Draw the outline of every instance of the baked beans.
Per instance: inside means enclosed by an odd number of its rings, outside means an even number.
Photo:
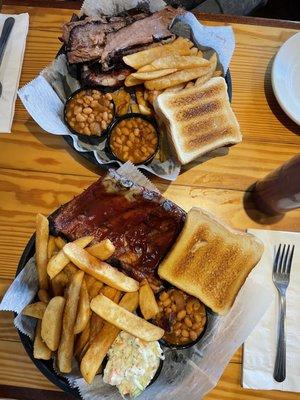
[[[150,158],[156,151],[158,142],[158,137],[155,129],[151,123],[142,118],[133,116],[122,120],[114,126],[111,133],[109,145],[112,151],[117,158],[123,162],[130,161],[136,164],[139,163],[144,162]]]
[[[77,133],[88,136],[101,136],[102,132],[105,131],[112,120],[114,115],[114,105],[112,99],[112,95],[109,93],[104,94],[98,90],[94,89],[86,89],[80,91],[73,96],[66,104],[65,117],[68,124]]]
[[[206,323],[206,313],[205,308],[202,302],[196,298],[178,289],[173,288],[160,293],[158,300],[159,312],[155,318],[154,323],[166,330],[163,339],[171,344],[180,345],[185,345],[196,340],[203,331]]]

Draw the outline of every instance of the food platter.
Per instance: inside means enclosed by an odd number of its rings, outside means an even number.
[[[193,209],[187,214],[176,205],[156,192],[150,191],[111,169],[106,176],[101,178],[81,194],[52,213],[48,219],[39,214],[37,220],[37,233],[31,237],[20,260],[16,276],[26,267],[31,257],[41,260],[41,226],[39,221],[43,221],[50,225],[50,235],[46,241],[48,253],[51,240],[55,244],[47,258],[47,273],[50,279],[47,299],[43,300],[40,292],[45,291],[39,271],[38,277],[40,289],[32,304],[28,304],[22,312],[23,316],[38,318],[36,335],[46,319],[47,302],[57,299],[69,299],[72,294],[72,285],[79,275],[87,282],[92,278],[92,286],[89,285],[89,310],[103,319],[104,323],[96,335],[90,337],[89,341],[78,351],[83,331],[76,336],[74,351],[72,350],[68,372],[77,373],[73,366],[76,358],[87,387],[97,378],[94,390],[100,390],[98,386],[101,380],[101,390],[108,385],[109,370],[114,371],[112,349],[122,349],[125,338],[143,339],[143,346],[157,346],[163,354],[174,354],[180,358],[183,350],[189,348],[189,354],[193,355],[193,346],[197,349],[204,336],[212,336],[212,323],[216,312],[222,314],[229,310],[242,283],[261,255],[261,243],[245,233],[243,239],[252,250],[236,254],[236,244],[230,246],[230,241],[242,240],[226,228],[218,225],[211,216],[199,209]],[[37,353],[37,335],[34,343],[24,334],[19,332],[21,340],[29,356],[45,376],[62,389],[79,397],[75,382],[82,379],[69,377],[71,383],[56,371],[61,369],[59,348],[55,358],[56,368],[50,353]],[[235,263],[228,263],[229,270],[235,267],[240,275],[239,287],[235,287],[229,297],[226,291],[207,291],[206,286],[217,285],[214,276],[219,273],[223,276],[221,286],[233,284],[224,280],[223,265],[217,263],[211,271],[212,260],[205,253],[215,246],[209,237],[215,237],[216,231],[227,242],[226,257],[234,257]],[[154,379],[169,372],[170,358],[164,362],[160,360],[143,390],[149,386],[157,387]],[[57,294],[53,279],[65,268],[74,272]],[[197,265],[205,262],[210,273],[199,280],[194,278],[199,274]],[[99,360],[91,356],[99,344],[112,339],[108,347],[100,347]],[[39,316],[27,312],[43,302],[44,313]],[[103,211],[109,204],[110,214],[95,214],[94,204],[100,204]],[[128,298],[138,298],[132,307],[136,312],[130,310]],[[141,217],[148,221],[141,229],[138,221]],[[181,273],[182,256],[189,253]],[[103,382],[98,374],[101,363],[103,370]],[[210,224],[212,230],[213,236],[204,232]],[[127,361],[118,355],[119,363],[125,366]],[[206,303],[195,296],[200,291]],[[109,293],[118,294],[118,300],[113,300]],[[106,258],[107,262],[100,261],[95,255]],[[101,240],[103,226],[106,239]],[[97,226],[89,222],[97,218]],[[117,333],[110,339],[109,331]],[[122,222],[125,215],[127,220],[126,226]],[[165,253],[173,242],[172,250]],[[63,334],[62,330],[59,347],[61,346]],[[78,304],[77,317],[81,312]],[[163,228],[165,237],[160,237]],[[70,310],[66,307],[63,316]],[[94,284],[100,289],[93,290]],[[104,257],[104,247],[108,253]],[[91,243],[94,237],[97,243]],[[240,263],[245,267],[241,271]],[[115,242],[114,246],[109,237]],[[89,217],[94,213],[94,218]]]
[[[179,173],[181,166],[220,147],[233,145],[241,141],[241,134],[230,105],[232,90],[230,72],[228,67],[234,48],[232,28],[223,29],[206,27],[198,22],[194,16],[183,9],[169,6],[150,12],[150,4],[125,10],[120,6],[117,11],[105,14],[99,9],[94,11],[84,7],[79,15],[73,15],[70,22],[63,24],[61,40],[63,44],[54,61],[41,74],[63,103],[63,121],[54,120],[58,115],[48,117],[61,126],[51,133],[62,135],[70,147],[93,164],[104,168],[120,166],[129,160],[140,169],[169,180],[174,180]],[[108,144],[111,128],[119,118],[134,115],[151,118],[158,127],[158,146],[154,153],[149,150],[151,135],[146,126],[135,126],[137,121],[128,122],[123,127],[128,136],[121,136],[121,141]],[[184,114],[177,120],[175,107],[170,107],[163,102],[169,99],[175,101],[176,96],[182,97]],[[31,107],[25,94],[30,86],[40,86],[36,79],[19,94],[27,109],[31,114]],[[217,123],[212,124],[213,114],[218,114]],[[111,144],[116,147],[114,151],[107,151]],[[35,120],[43,127],[41,122],[35,112]],[[30,97],[35,102],[39,103],[38,98]],[[180,146],[176,146],[177,139],[182,142]],[[184,160],[179,153],[185,153]],[[162,104],[158,101],[162,95]],[[197,97],[200,101],[192,101]]]
[[[106,170],[112,167],[113,163],[113,162],[109,164],[100,164],[97,160],[95,156],[93,151],[89,151],[81,152],[83,151],[78,151],[74,145],[74,142],[71,136],[67,135],[63,135],[63,138],[70,147],[79,155],[90,162],[91,163],[99,168]],[[230,102],[232,101],[232,83],[230,71],[228,68],[225,78],[227,85],[228,94]]]

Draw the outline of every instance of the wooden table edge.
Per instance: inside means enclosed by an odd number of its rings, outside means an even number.
[[[244,24],[253,25],[283,28],[294,29],[300,29],[300,21],[292,21],[276,19],[271,19],[258,17],[233,15],[227,14],[212,14],[208,13],[194,12],[198,19],[202,20],[223,22],[230,23]],[[2,6],[20,6],[52,8],[58,8],[78,10],[81,8],[82,1],[74,0],[76,1],[69,1],[62,3],[62,0],[51,0],[51,7],[49,7],[49,3],[42,0],[23,0],[21,5],[19,0],[2,0]],[[1,3],[0,5],[0,11],[1,9]]]

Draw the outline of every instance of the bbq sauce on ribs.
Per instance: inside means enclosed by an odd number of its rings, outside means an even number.
[[[153,286],[160,287],[161,283],[156,271],[159,263],[176,240],[183,226],[185,218],[185,212],[179,207],[156,192],[150,191],[123,178],[114,171],[110,171],[108,175],[100,179],[79,195],[69,202],[59,208],[49,219],[52,232],[64,236],[69,242],[86,235],[93,235],[95,243],[108,237],[116,247],[115,252],[109,262],[130,276],[140,281],[146,277]]]

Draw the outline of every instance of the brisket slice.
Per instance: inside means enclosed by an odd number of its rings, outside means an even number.
[[[127,76],[131,74],[131,69],[125,66],[117,66],[112,70],[108,72],[101,72],[99,63],[95,63],[91,66],[83,64],[81,71],[81,84],[84,86],[95,86],[99,85],[103,86],[116,87],[121,85]]]
[[[103,23],[103,20],[93,21],[89,21],[85,24],[78,24],[71,29],[67,46],[67,56],[69,63],[76,63],[94,60],[100,58],[106,42],[106,38],[107,34],[118,30],[127,25],[125,20]]]
[[[162,285],[157,273],[158,265],[177,238],[183,226],[186,214],[182,209],[156,192],[150,191],[140,186],[135,184],[111,170],[105,177],[100,179],[75,198],[61,207],[49,217],[51,230],[55,235],[61,235],[70,241],[86,235],[93,235],[95,243],[108,237],[116,247],[115,252],[109,262],[130,276],[140,281],[146,277],[157,289]]]
[[[128,50],[156,42],[174,38],[174,36],[169,29],[175,17],[182,14],[186,11],[181,8],[175,9],[171,7],[167,7],[162,10],[157,12],[141,20],[136,21],[131,24],[116,31],[107,34],[106,43],[105,47],[101,54],[101,59],[102,69],[107,70],[113,64],[121,59],[123,55],[128,54]]]
[[[68,23],[63,26],[63,33],[62,38],[66,45],[68,61],[71,63],[85,62],[101,58],[100,57],[106,42],[106,36],[107,34],[118,30],[139,19],[143,18],[148,15],[144,13],[138,13],[140,14],[110,17],[102,16],[97,19],[88,17],[83,20]]]

